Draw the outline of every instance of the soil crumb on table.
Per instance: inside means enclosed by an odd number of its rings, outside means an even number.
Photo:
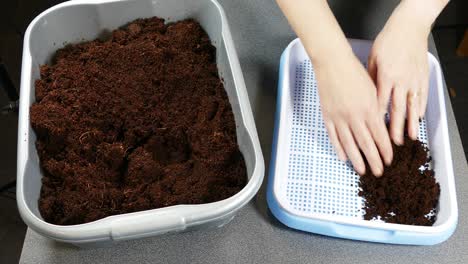
[[[436,219],[435,215],[440,193],[440,187],[435,179],[433,170],[429,168],[430,157],[426,146],[418,140],[414,141],[405,136],[404,145],[400,146],[393,145],[394,158],[392,164],[384,169],[384,173],[380,178],[376,178],[370,171],[369,166],[367,166],[367,174],[360,177],[360,181],[359,185],[361,189],[359,195],[363,197],[365,201],[364,209],[365,211],[364,219],[369,220],[379,218],[385,222],[402,224],[428,226],[433,225]]]
[[[36,144],[43,175],[39,204],[40,213],[47,222],[62,225],[87,223],[107,216],[182,204],[200,204],[222,200],[239,192],[246,184],[247,179],[245,163],[237,143],[235,121],[229,101],[219,76],[216,61],[216,51],[208,36],[199,24],[191,19],[165,25],[163,19],[155,18],[139,19],[113,32],[108,40],[97,40],[68,46],[57,51],[51,64],[40,66],[40,79],[36,81],[36,102],[31,106],[30,113],[31,124],[37,136]]]

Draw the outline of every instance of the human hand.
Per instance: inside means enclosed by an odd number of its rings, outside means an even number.
[[[368,64],[369,73],[377,88],[380,114],[386,113],[390,97],[392,98],[390,117],[390,135],[394,142],[399,145],[403,144],[403,140],[406,113],[407,130],[410,138],[417,139],[419,124],[419,118],[423,116],[426,108],[429,86],[428,39],[432,23],[437,16],[441,9],[436,9],[433,4],[438,1],[405,0],[400,3],[387,22],[384,28],[377,37],[370,52]]]
[[[298,1],[276,0],[294,30],[300,38],[309,56],[313,62],[318,81],[321,100],[322,111],[332,144],[334,145],[340,159],[346,159],[346,154],[350,158],[357,172],[361,174],[365,174],[365,167],[359,148],[363,151],[374,174],[379,176],[383,170],[383,165],[379,153],[387,165],[391,162],[393,153],[387,129],[383,119],[383,109],[379,113],[376,87],[363,67],[353,55],[345,36],[326,1],[296,0]],[[411,37],[419,40],[423,37],[412,36],[400,37],[405,35],[394,31],[398,28],[404,30],[405,34],[423,31],[417,30],[409,30],[409,28],[428,28],[420,25],[430,25],[449,0],[402,0],[392,16],[380,38],[375,45],[371,61],[371,72],[378,86],[382,88],[382,83],[392,83],[387,80],[379,82],[377,76],[387,73],[386,69],[393,69],[393,60],[399,66],[412,64],[411,59],[409,63],[402,56],[397,59],[390,58],[380,59],[387,50],[391,50],[413,41],[407,41]],[[416,44],[408,45],[404,54],[416,54],[412,60],[419,61],[417,69],[424,69],[423,63],[428,63],[420,56],[426,56],[427,44],[416,40]],[[379,88],[379,97],[381,102],[387,102],[394,86],[387,89]],[[417,20],[415,25],[400,23],[409,19],[411,15]],[[403,131],[395,128],[404,121],[393,124],[393,131]],[[399,50],[389,53],[393,55],[401,55]],[[393,100],[397,102],[402,102],[406,107],[406,100]],[[393,37],[398,37],[399,41],[391,42]],[[405,96],[405,92],[400,92],[399,96]],[[425,105],[419,108],[424,109]]]
[[[392,160],[392,147],[386,126],[383,117],[378,110],[377,93],[376,89],[368,74],[357,58],[351,52],[346,56],[342,56],[338,59],[329,58],[326,63],[314,62],[314,66],[317,79],[322,112],[324,120],[331,142],[334,146],[340,159],[345,161],[348,156],[358,174],[364,175],[366,168],[360,150],[364,153],[374,175],[381,176],[384,169],[381,157],[388,166]],[[329,63],[338,61],[340,63]]]

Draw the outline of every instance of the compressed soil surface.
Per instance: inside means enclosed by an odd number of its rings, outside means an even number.
[[[360,186],[362,190],[358,194],[365,199],[365,204],[364,208],[365,212],[364,218],[368,220],[380,218],[384,222],[412,225],[430,226],[434,224],[435,220],[436,207],[438,203],[440,192],[440,187],[435,179],[433,170],[429,168],[430,157],[426,146],[418,140],[414,141],[406,137],[403,146],[393,146],[394,158],[392,164],[384,169],[383,175],[378,178],[371,174],[368,165],[367,174],[360,177]]]
[[[43,174],[39,205],[40,214],[47,222],[62,225],[81,224],[113,215],[182,204],[198,204],[218,201],[234,195],[246,185],[247,178],[244,160],[239,150],[236,137],[236,127],[232,110],[218,73],[215,47],[211,45],[210,39],[198,23],[192,20],[186,20],[166,25],[163,19],[156,18],[140,19],[112,32],[108,40],[97,40],[68,46],[57,51],[51,64],[40,66],[40,79],[36,81],[36,101],[30,109],[31,124],[37,136],[36,144]]]

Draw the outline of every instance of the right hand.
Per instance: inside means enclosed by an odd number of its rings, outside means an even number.
[[[349,157],[355,170],[361,175],[365,174],[366,168],[360,149],[364,154],[372,171],[375,176],[381,176],[384,170],[383,161],[387,166],[391,163],[393,156],[391,142],[384,119],[379,110],[376,87],[365,69],[353,53],[336,59],[329,58],[322,63],[314,61],[314,67],[317,78],[321,106],[323,117],[331,142],[334,146],[339,158],[344,161]]]

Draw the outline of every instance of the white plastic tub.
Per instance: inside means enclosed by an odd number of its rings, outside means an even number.
[[[262,182],[264,173],[264,163],[244,81],[225,15],[220,5],[214,0],[154,0],[124,1],[112,0],[97,1],[87,0],[79,0],[64,3],[53,7],[42,13],[31,22],[25,34],[22,67],[18,139],[17,188],[17,201],[20,214],[28,226],[44,236],[60,241],[85,246],[92,246],[100,244],[108,244],[113,241],[145,237],[170,232],[210,226],[222,226],[233,218],[235,212],[245,205],[257,192]],[[112,216],[96,221],[80,225],[64,226],[49,224],[42,219],[38,209],[38,202],[41,186],[41,171],[35,144],[35,135],[30,125],[29,116],[30,105],[35,101],[34,81],[39,78],[39,66],[49,62],[53,53],[65,44],[95,39],[103,32],[115,29],[135,19],[155,16],[164,18],[169,22],[189,18],[197,20],[207,32],[217,49],[217,59],[218,69],[221,76],[233,110],[237,127],[237,136],[240,149],[244,156],[248,175],[248,183],[239,193],[227,199],[214,203],[195,205],[180,205],[157,209]]]
[[[268,204],[272,212],[281,222],[290,227],[310,232],[337,237],[385,243],[427,245],[437,244],[449,238],[457,226],[458,211],[455,190],[455,185],[449,141],[441,69],[434,55],[428,54],[430,69],[430,82],[428,103],[425,118],[419,129],[419,139],[428,144],[433,159],[431,163],[441,190],[436,220],[433,226],[420,226],[386,223],[379,221],[368,221],[363,219],[363,199],[358,195],[359,189],[358,183],[359,177],[349,165],[339,160],[330,142],[323,122],[313,66],[299,39],[295,39],[285,50],[281,58],[275,133],[273,143],[267,195]],[[354,52],[362,63],[366,64],[372,42],[362,40],[349,40]]]

